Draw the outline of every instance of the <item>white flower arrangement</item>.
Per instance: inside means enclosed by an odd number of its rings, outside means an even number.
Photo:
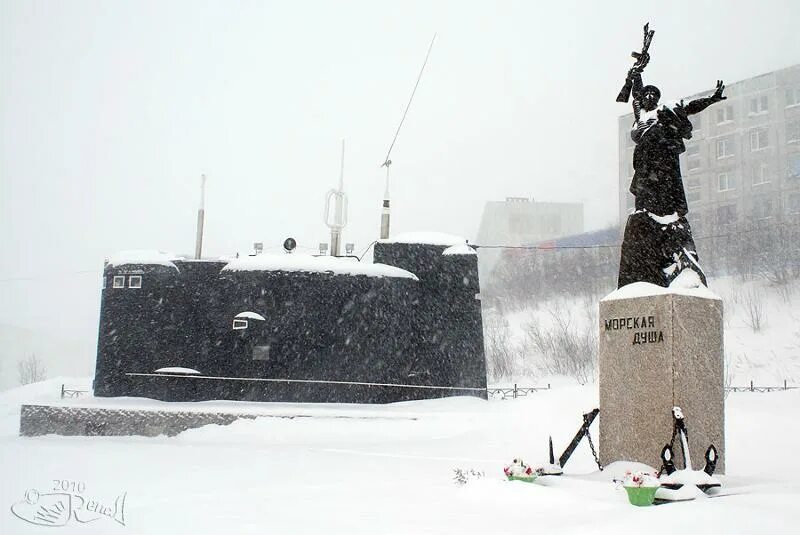
[[[623,487],[642,488],[656,488],[660,486],[660,482],[657,474],[643,471],[626,471],[625,476],[622,482]]]
[[[526,465],[522,459],[517,458],[512,461],[512,464],[504,468],[505,475],[509,478],[534,479],[539,473],[531,467]]]

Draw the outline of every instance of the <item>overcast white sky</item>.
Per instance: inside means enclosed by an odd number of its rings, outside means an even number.
[[[588,229],[616,222],[617,117],[630,109],[614,101],[647,20],[656,31],[645,80],[659,84],[666,99],[711,89],[718,78],[731,82],[800,62],[799,1],[465,2],[69,1],[0,1],[0,323],[40,327],[88,340],[96,336],[102,259],[117,250],[145,248],[192,252],[200,173],[208,174],[205,253],[211,256],[249,251],[254,240],[276,247],[290,234],[304,247],[328,239],[322,216],[325,194],[338,180],[340,140],[346,138],[345,188],[349,196],[350,222],[344,237],[361,249],[378,236],[383,182],[382,162],[434,31],[439,35],[416,98],[392,156],[393,231],[438,230],[474,238],[484,202],[512,196],[530,196],[542,201],[584,201]]]

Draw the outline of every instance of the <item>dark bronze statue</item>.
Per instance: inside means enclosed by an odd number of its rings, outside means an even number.
[[[628,217],[622,244],[618,288],[634,282],[647,282],[667,287],[685,268],[695,271],[705,286],[706,278],[700,266],[690,227],[687,218],[688,208],[680,171],[679,155],[686,150],[683,140],[692,138],[692,126],[689,117],[726,98],[723,94],[724,86],[721,80],[717,81],[716,90],[710,97],[693,100],[685,105],[683,101],[671,106],[663,105],[659,108],[660,90],[652,85],[643,85],[642,72],[650,60],[648,49],[653,33],[646,24],[643,51],[633,56],[638,60],[629,71],[625,85],[616,100],[627,102],[626,88],[630,87],[633,98],[634,122],[630,133],[636,145],[633,157],[634,174],[630,189],[635,198],[635,212]]]

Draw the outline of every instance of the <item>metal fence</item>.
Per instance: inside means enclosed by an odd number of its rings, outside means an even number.
[[[61,399],[68,398],[78,398],[83,394],[85,394],[89,391],[67,388],[65,384],[61,384]]]
[[[548,383],[546,386],[522,387],[515,383],[513,387],[495,388],[488,387],[486,390],[488,399],[493,400],[517,399],[542,390],[550,390],[552,386]],[[800,386],[788,385],[788,381],[784,380],[783,386],[756,386],[752,380],[748,386],[725,386],[725,392],[770,392],[791,390],[800,388]],[[61,386],[61,398],[78,398],[89,391],[68,388],[63,383]]]
[[[552,387],[548,383],[546,387],[520,387],[515,383],[513,387],[503,388],[487,388],[487,397],[490,399],[498,399],[502,400],[509,399],[515,399],[519,397],[523,397],[540,390],[548,390]]]
[[[725,387],[725,392],[767,392],[782,391],[800,388],[800,386],[789,386],[787,380],[784,380],[784,384],[781,386],[755,386],[753,381],[750,381],[749,386],[731,386]]]
[[[521,387],[514,383],[513,387],[499,388],[487,388],[487,394],[489,399],[503,400],[524,397],[537,391],[551,389],[551,385],[534,387]],[[729,386],[725,387],[725,393],[734,392],[770,392],[791,390],[800,388],[800,386],[788,385],[788,381],[784,380],[783,386],[759,386],[755,385],[751,380],[749,386]]]

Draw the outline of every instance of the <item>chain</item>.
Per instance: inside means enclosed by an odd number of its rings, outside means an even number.
[[[671,439],[669,443],[670,448],[672,451],[674,457],[674,443],[678,430],[677,422],[675,420],[673,423],[673,430]],[[666,464],[662,460],[662,464],[657,475],[659,478],[663,474],[666,468]]]
[[[596,463],[600,471],[603,471],[603,467],[600,461],[594,445],[592,439],[591,434],[587,431],[586,435],[587,435],[588,442],[593,456]]]

